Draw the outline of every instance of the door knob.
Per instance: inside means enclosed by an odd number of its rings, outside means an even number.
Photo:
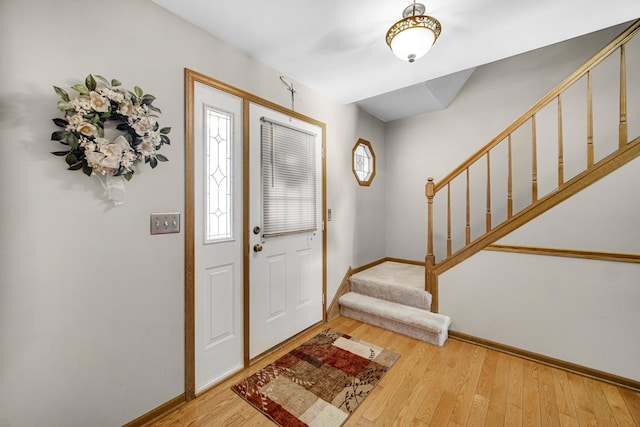
[[[262,245],[260,244],[255,244],[253,248],[254,252],[261,252],[263,249]]]

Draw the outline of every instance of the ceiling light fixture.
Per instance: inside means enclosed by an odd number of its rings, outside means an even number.
[[[411,63],[426,54],[439,36],[441,32],[441,25],[439,21],[432,17],[423,14],[426,10],[424,4],[414,2],[403,10],[403,18],[391,26],[386,35],[386,42],[397,57]]]

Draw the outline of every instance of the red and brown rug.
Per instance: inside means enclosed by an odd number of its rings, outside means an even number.
[[[399,355],[384,349],[333,330],[326,329],[284,356],[247,378],[232,386],[232,390],[277,424],[284,427],[313,425],[324,426],[339,426],[344,423],[398,359]]]

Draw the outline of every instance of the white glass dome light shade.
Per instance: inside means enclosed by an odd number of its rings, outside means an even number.
[[[396,34],[392,39],[389,45],[394,54],[401,59],[409,62],[413,62],[426,54],[435,42],[436,37],[433,31],[429,28],[418,26],[411,26]]]
[[[403,18],[391,26],[387,32],[386,37],[386,42],[397,57],[408,62],[413,62],[427,53],[435,42],[441,32],[441,25],[438,20],[430,16],[424,15],[425,9],[424,4],[414,3],[406,7],[403,12]]]

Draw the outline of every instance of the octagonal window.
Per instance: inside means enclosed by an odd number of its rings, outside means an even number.
[[[352,151],[352,169],[358,183],[362,186],[369,186],[373,180],[375,173],[375,155],[372,147],[369,141],[360,138],[356,143]]]

